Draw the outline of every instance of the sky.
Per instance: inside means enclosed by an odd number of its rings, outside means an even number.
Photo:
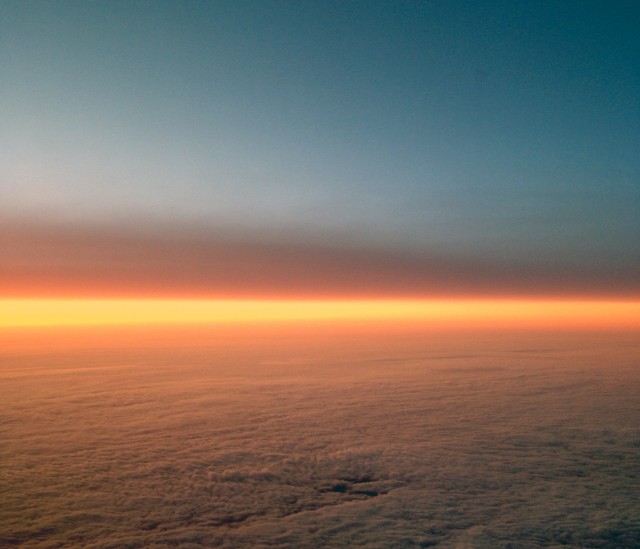
[[[0,212],[4,256],[0,285],[2,296],[130,295],[265,297],[555,296],[640,298],[640,50],[637,34],[640,12],[633,2],[371,1],[264,1],[197,2],[2,2],[0,8]]]

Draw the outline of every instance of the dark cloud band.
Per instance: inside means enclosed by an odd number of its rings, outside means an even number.
[[[6,296],[140,296],[193,297],[412,297],[487,296],[554,297],[637,297],[640,293],[639,270],[600,267],[597,271],[562,262],[523,265],[493,259],[474,260],[425,252],[392,249],[388,246],[356,244],[348,239],[315,235],[300,238],[237,230],[218,230],[189,227],[98,226],[58,224],[12,223],[2,227],[2,268],[0,272],[0,292]]]

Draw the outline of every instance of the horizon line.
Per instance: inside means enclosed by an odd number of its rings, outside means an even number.
[[[602,327],[640,328],[640,300],[598,299],[578,299],[466,298],[430,298],[408,299],[386,298],[363,299],[359,298],[335,299],[251,299],[117,298],[0,298],[0,328],[62,326],[86,326],[200,324],[231,324],[305,322],[359,322],[363,323],[388,322],[410,322],[425,325],[479,327],[547,327],[551,328]]]

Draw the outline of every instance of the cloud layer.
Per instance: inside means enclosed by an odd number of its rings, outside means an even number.
[[[26,352],[2,355],[1,461],[4,467],[0,510],[0,545],[28,547],[258,547],[636,547],[640,532],[640,458],[638,344],[634,335],[537,337],[522,335],[422,336],[369,339],[353,336],[262,341],[240,337],[191,348],[58,351],[38,356]]]
[[[174,227],[100,226],[26,223],[4,223],[2,230],[2,268],[0,272],[0,293],[5,296],[55,296],[274,297],[431,297],[469,296],[586,297],[640,297],[640,272],[633,266],[600,265],[596,268],[567,261],[518,263],[491,259],[473,259],[415,249],[394,249],[388,245],[362,242],[344,235],[280,234],[240,230]]]

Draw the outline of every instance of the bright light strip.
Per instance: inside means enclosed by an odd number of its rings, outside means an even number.
[[[162,299],[0,299],[0,327],[172,324],[219,323],[261,323],[295,321],[407,321],[446,326],[459,325],[482,327],[486,326],[587,327],[640,327],[640,301],[581,301],[547,300],[470,299],[458,300],[188,300]]]

